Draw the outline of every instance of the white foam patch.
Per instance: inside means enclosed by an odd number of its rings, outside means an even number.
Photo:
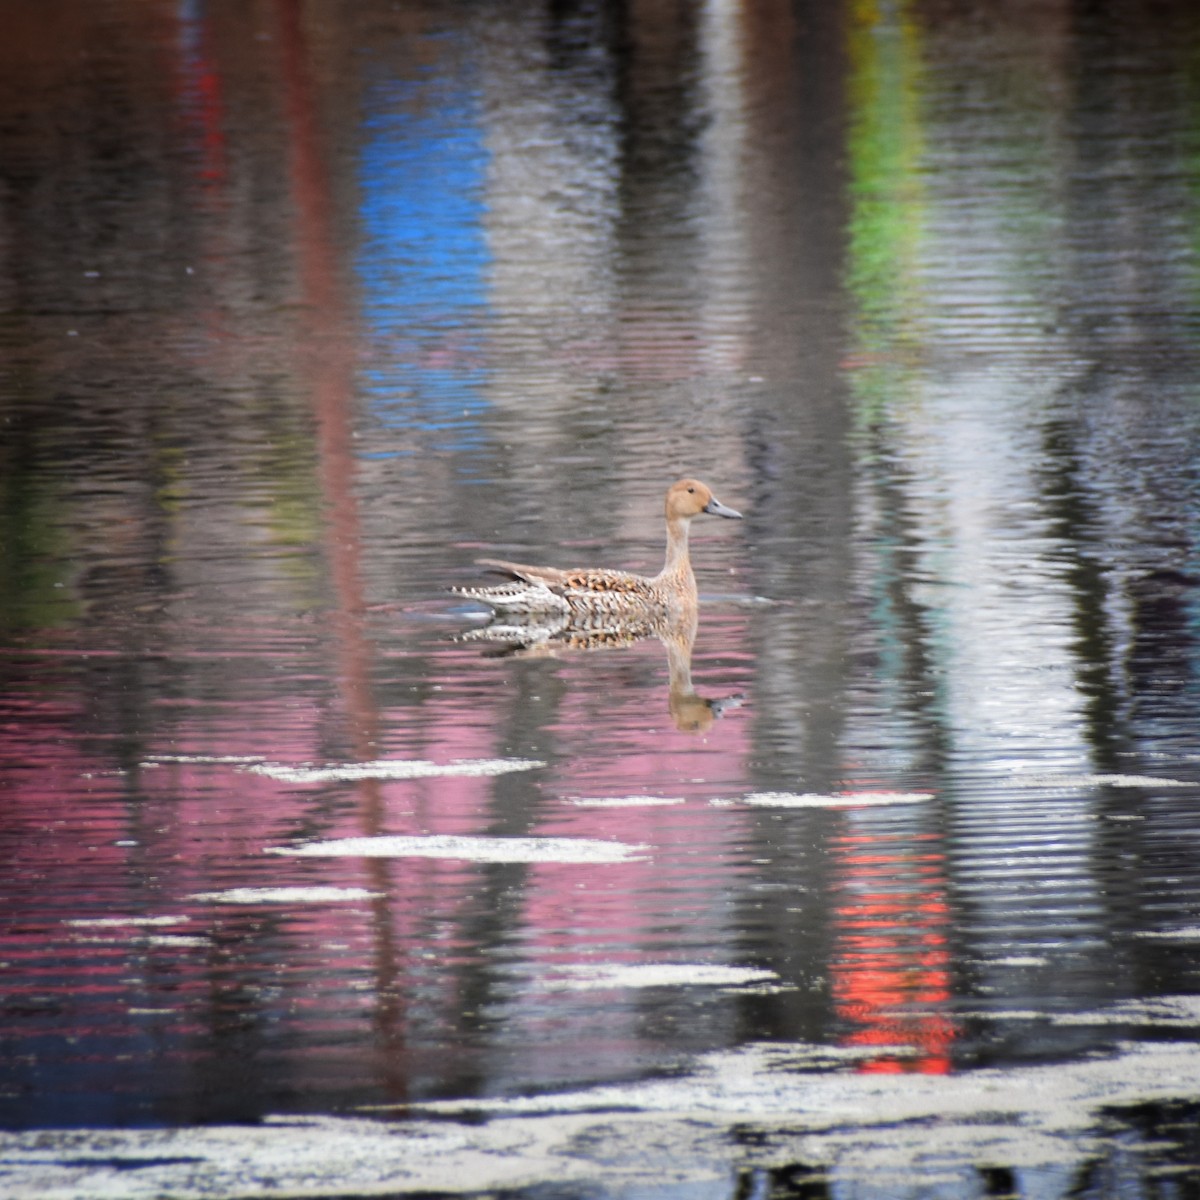
[[[1200,940],[1200,926],[1190,926],[1176,929],[1155,931],[1149,930],[1137,931],[1134,936],[1141,938],[1189,941]]]
[[[168,926],[187,922],[190,918],[180,915],[163,915],[154,917],[138,916],[116,916],[100,918],[65,919],[64,924],[74,927],[89,928],[132,927],[151,927]]]
[[[852,1123],[897,1125],[903,1122],[966,1120],[1008,1114],[1053,1131],[1088,1128],[1091,1106],[1137,1103],[1151,1096],[1195,1096],[1200,1078],[1200,1046],[1191,1042],[1124,1044],[1114,1056],[1028,1067],[983,1068],[954,1075],[809,1073],[792,1065],[792,1047],[786,1043],[758,1044],[701,1056],[688,1076],[629,1084],[599,1085],[589,1089],[505,1098],[434,1101],[413,1105],[413,1110],[443,1113],[531,1114],[535,1113],[602,1112],[625,1108],[647,1112],[714,1113],[804,1124],[811,1130],[832,1130]],[[921,1125],[912,1131],[927,1144],[933,1130]]]
[[[1200,1078],[1200,1045],[1185,1041],[1120,1045],[1111,1056],[936,1075],[831,1070],[828,1048],[782,1043],[706,1055],[672,1077],[536,1095],[400,1104],[405,1121],[347,1117],[269,1117],[257,1125],[0,1131],[5,1194],[25,1196],[197,1200],[214,1196],[312,1196],[529,1191],[541,1184],[575,1193],[713,1195],[729,1190],[728,1181],[752,1169],[793,1162],[820,1169],[830,1195],[978,1195],[980,1164],[1001,1163],[1012,1170],[1052,1171],[1051,1182],[1083,1177],[1099,1163],[1124,1163],[1162,1146],[1161,1134],[1103,1117],[1112,1111],[1195,1099]],[[434,1115],[468,1115],[470,1122],[450,1123]],[[766,1136],[752,1141],[735,1135],[749,1128]]]
[[[555,976],[542,981],[545,990],[586,990],[692,986],[696,985],[723,987],[778,981],[778,975],[771,970],[725,965],[656,963],[648,964],[614,964],[599,963],[563,966]]]
[[[480,837],[448,835],[425,836],[398,836],[358,837],[300,844],[295,846],[265,848],[265,853],[304,857],[415,857],[451,859],[482,862],[611,863],[643,860],[648,846],[601,840],[546,837]]]
[[[633,795],[634,796],[603,798],[581,797],[571,798],[570,803],[576,806],[601,809],[667,806],[677,805],[685,803],[684,797],[664,797]]]
[[[324,903],[361,901],[379,898],[383,893],[353,887],[311,886],[307,887],[293,887],[259,888],[245,887],[228,889],[224,891],[195,893],[188,898],[200,902],[240,905],[271,904],[320,904]]]
[[[106,936],[101,933],[86,934],[80,933],[72,936],[72,941],[80,944],[93,945],[180,948],[208,946],[210,941],[204,936],[192,936],[184,934],[143,932],[139,929],[133,928],[124,936]]]
[[[867,791],[847,793],[811,793],[761,792],[751,793],[742,798],[740,803],[757,807],[790,808],[831,808],[896,805],[926,802],[934,798],[934,794],[928,792]]]
[[[145,766],[156,766],[168,763],[222,765],[241,765],[259,763],[263,761],[262,755],[221,755],[183,754],[167,755],[153,755],[138,765]]]
[[[966,1008],[955,1012],[955,1018],[959,1020],[972,1020],[1005,1022],[1028,1021],[1045,1021],[1051,1018],[1045,1010],[1000,1009],[988,1010]],[[899,1019],[913,1019],[921,1017],[939,1019],[945,1019],[945,1013],[937,1010],[905,1009],[896,1011],[895,1016]]]
[[[378,760],[364,763],[331,765],[290,765],[266,762],[253,763],[245,767],[247,771],[289,783],[311,783],[373,779],[411,779],[437,777],[484,777],[539,768],[547,765],[541,759],[464,759],[441,764],[426,760]]]
[[[1126,1000],[1102,1009],[1072,1013],[1056,1014],[1053,1021],[1057,1025],[1124,1025],[1154,1027],[1159,1026],[1182,1028],[1193,1030],[1200,1028],[1200,996],[1182,995],[1167,995],[1143,1000]]]
[[[1121,788],[1200,788],[1200,783],[1172,778],[1146,775],[1111,773],[1081,773],[1077,774],[1017,774],[1012,779],[1013,785],[1025,788],[1059,790],[1105,786]]]

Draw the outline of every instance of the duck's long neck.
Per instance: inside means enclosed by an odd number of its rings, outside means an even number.
[[[664,566],[660,574],[660,578],[677,578],[694,588],[694,577],[691,569],[688,545],[690,522],[689,518],[669,517],[667,521],[667,542]]]

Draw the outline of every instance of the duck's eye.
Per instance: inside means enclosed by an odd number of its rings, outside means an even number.
[[[690,486],[687,490],[689,494],[694,494],[695,490],[695,488]]]

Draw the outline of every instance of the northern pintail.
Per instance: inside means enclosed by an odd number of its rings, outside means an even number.
[[[601,568],[562,569],[527,565],[492,559],[479,559],[479,563],[509,577],[507,582],[490,586],[454,588],[457,593],[485,602],[498,612],[631,619],[658,614],[678,617],[696,609],[697,593],[687,545],[692,518],[704,514],[740,519],[742,514],[718,501],[707,485],[693,479],[679,480],[666,493],[665,510],[667,535],[665,564],[655,577]]]

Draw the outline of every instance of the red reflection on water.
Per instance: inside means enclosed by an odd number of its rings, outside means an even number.
[[[363,624],[362,532],[356,489],[357,461],[353,448],[354,422],[353,364],[355,351],[338,264],[334,200],[318,115],[318,98],[300,4],[295,0],[277,0],[275,11],[280,34],[282,79],[289,139],[290,174],[296,218],[295,245],[306,315],[298,352],[308,359],[317,432],[318,472],[328,515],[326,546],[335,594],[332,621],[336,640],[339,692],[349,728],[351,757],[361,761],[371,758],[378,744],[380,720],[368,673],[374,654]],[[399,984],[407,973],[409,937],[417,909],[390,892],[391,872],[384,862],[369,859],[354,870],[366,876],[367,886],[382,896],[372,904],[370,958],[375,1000],[371,1016],[381,1049],[379,1071],[390,1098],[405,1099],[411,1082],[404,1051],[409,1040],[406,992]],[[358,783],[357,832],[369,836],[383,832],[386,812],[383,789],[376,780]],[[403,929],[396,930],[397,906],[408,918]]]
[[[951,1069],[950,1054],[955,1035],[952,1021],[939,1010],[950,998],[950,954],[946,934],[951,918],[945,895],[945,861],[934,835],[907,831],[848,833],[831,842],[838,900],[831,912],[835,937],[830,966],[836,1013],[853,1028],[844,1044],[863,1048],[879,1047],[878,1057],[869,1058],[861,1069],[868,1072],[946,1073]],[[916,1047],[916,1056],[895,1052],[895,1047]]]
[[[203,8],[195,4],[182,4],[178,12],[178,52],[176,90],[176,111],[183,117],[184,137],[197,148],[198,179],[204,192],[223,192],[228,178],[227,143],[222,78],[213,54],[213,42],[208,20],[203,14]]]
[[[318,470],[328,515],[327,548],[336,596],[333,617],[339,652],[339,678],[356,756],[363,759],[372,755],[378,736],[378,717],[367,674],[372,651],[362,626],[364,608],[361,522],[356,491],[357,460],[353,448],[354,389],[353,378],[355,347],[340,279],[332,190],[317,114],[317,102],[299,4],[292,0],[277,0],[293,201],[296,214],[295,252],[301,271],[302,295],[306,313],[299,353],[308,360],[317,433]],[[364,817],[369,827],[378,824],[377,797],[368,786]]]

